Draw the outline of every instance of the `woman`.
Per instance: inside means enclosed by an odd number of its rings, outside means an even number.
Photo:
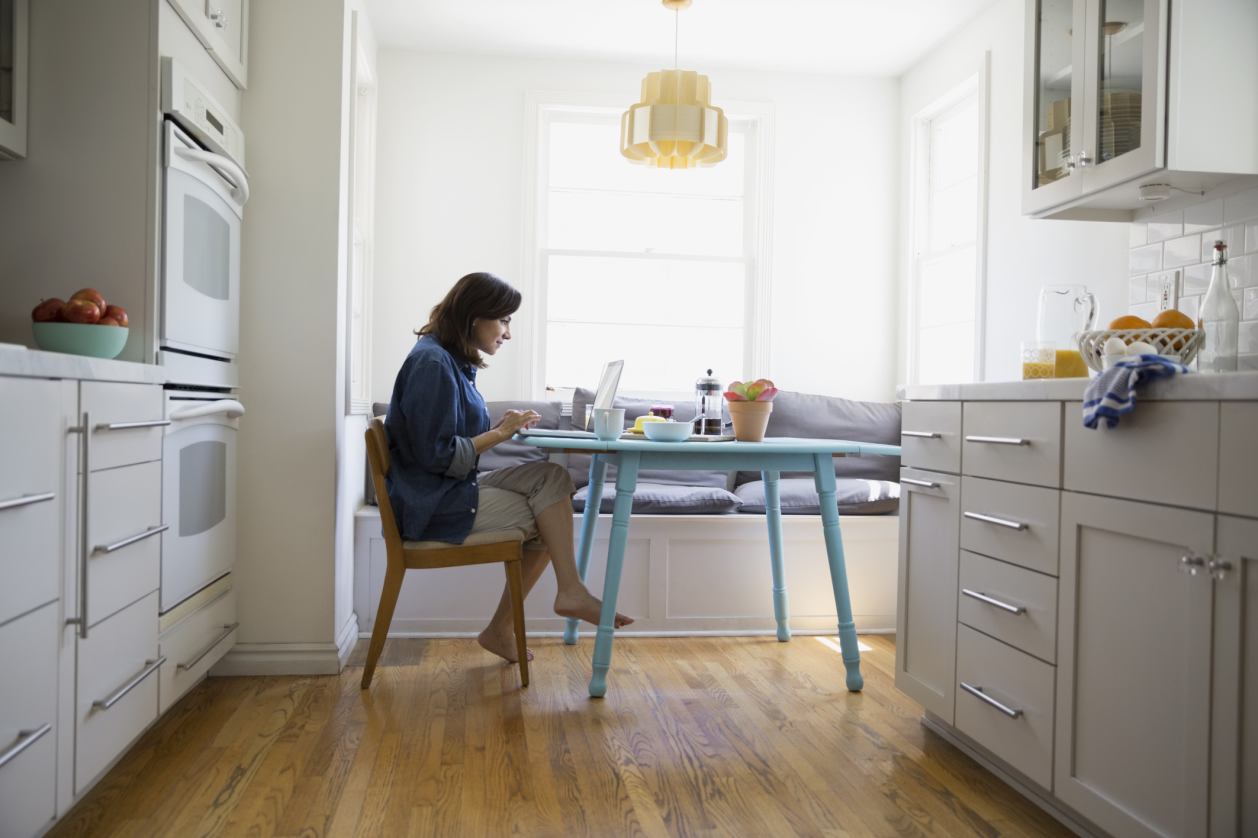
[[[507,440],[541,418],[535,411],[509,410],[492,428],[486,406],[475,386],[476,369],[486,367],[482,354],[493,356],[510,337],[511,315],[520,307],[521,293],[491,273],[473,273],[461,278],[434,309],[398,374],[385,422],[393,465],[385,485],[404,541],[443,541],[461,544],[469,534],[516,528],[526,533],[521,572],[526,597],[548,563],[553,563],[559,588],[553,608],[558,615],[599,624],[602,603],[587,590],[578,574],[573,546],[572,497],[576,490],[565,468],[549,462],[537,462],[479,474],[476,467],[479,454]],[[512,662],[518,662],[508,587],[504,588],[497,610],[478,639],[482,647]],[[615,623],[617,629],[633,621],[617,612]]]

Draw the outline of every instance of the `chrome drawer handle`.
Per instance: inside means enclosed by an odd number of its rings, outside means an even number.
[[[109,545],[99,545],[94,548],[94,552],[107,554],[137,542],[159,534],[168,530],[170,525],[164,525],[157,527],[150,527],[146,531]]]
[[[30,494],[4,501],[0,501],[0,510],[15,508],[52,500],[56,497],[55,493],[43,493],[41,494]]]
[[[904,436],[927,439],[941,439],[941,433],[937,432],[901,431],[903,437]]]
[[[1025,523],[1012,521],[969,511],[965,511],[962,515],[966,518],[996,525],[1020,531],[1028,529],[1029,525]]]
[[[104,423],[95,425],[95,430],[100,431],[110,431],[168,426],[172,424],[171,420],[167,419],[153,420],[135,422],[119,423]]]
[[[240,622],[235,622],[231,624],[223,626],[224,632],[194,658],[189,662],[177,664],[176,670],[188,670],[192,668],[219,644],[238,628]]]
[[[0,755],[0,768],[11,761],[45,735],[51,731],[52,723],[47,723],[36,729],[19,731],[19,737],[15,743]]]
[[[974,591],[969,589],[962,589],[963,594],[1017,615],[1025,613],[1027,609],[1022,606],[1017,606],[1011,605],[990,597],[983,593]]]
[[[133,679],[107,698],[94,701],[92,706],[108,710],[122,698],[166,662],[167,658],[163,656],[158,659],[145,661],[146,668]]]
[[[960,685],[963,689],[1010,717],[1016,720],[1025,712],[1021,709],[1010,708],[983,693],[981,686],[977,687],[961,682]]]
[[[932,489],[939,488],[940,484],[936,482],[925,481],[908,478],[901,478],[900,482]]]
[[[1022,446],[1030,444],[1030,440],[1022,438],[991,437],[985,436],[966,436],[966,441],[970,442],[994,444]]]

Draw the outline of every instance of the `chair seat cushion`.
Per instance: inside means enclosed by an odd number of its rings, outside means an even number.
[[[526,533],[518,529],[506,529],[471,534],[460,544],[438,541],[403,542],[403,549],[408,550],[433,550],[512,542],[522,542],[528,537]]]
[[[719,514],[737,511],[742,502],[738,497],[722,488],[685,486],[639,482],[633,495],[632,514]],[[611,484],[605,484],[600,509],[601,513],[613,513],[615,497],[615,487]],[[588,485],[578,490],[573,499],[574,510],[582,513],[585,509],[589,489]]]
[[[836,499],[839,513],[846,515],[868,515],[883,514],[897,510],[899,505],[900,484],[887,481],[845,478],[836,480]],[[781,514],[820,515],[820,499],[812,479],[784,478],[779,481]],[[763,480],[737,486],[734,493],[742,500],[741,513],[765,514],[766,508]]]

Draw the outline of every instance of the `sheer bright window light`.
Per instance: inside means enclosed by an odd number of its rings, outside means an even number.
[[[551,113],[543,126],[547,133],[545,244],[539,255],[546,300],[545,383],[556,390],[589,385],[600,364],[609,358],[625,359],[621,392],[692,393],[694,380],[710,367],[726,380],[742,379],[746,367],[748,322],[747,300],[751,255],[746,230],[750,227],[746,192],[748,124],[731,121],[727,156],[720,166],[679,171],[632,165],[616,152],[620,128],[618,114],[585,112]]]

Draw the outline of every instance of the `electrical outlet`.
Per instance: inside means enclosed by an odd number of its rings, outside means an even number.
[[[1180,273],[1177,269],[1154,274],[1158,289],[1158,310],[1163,311],[1177,308],[1179,293],[1179,279]]]

